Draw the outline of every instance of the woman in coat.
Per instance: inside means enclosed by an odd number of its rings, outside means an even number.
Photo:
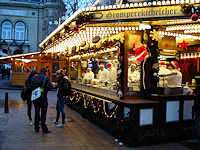
[[[28,107],[27,112],[29,119],[29,124],[32,125],[33,125],[31,114],[32,103],[31,98],[31,92],[32,92],[30,87],[32,78],[38,74],[37,70],[32,70],[30,74],[26,80],[25,85],[26,83],[27,91],[27,105]]]
[[[57,115],[56,120],[53,121],[54,125],[55,123],[57,127],[64,127],[65,125],[65,115],[64,108],[65,98],[68,94],[68,90],[70,87],[68,85],[68,81],[69,83],[67,76],[64,75],[64,70],[61,69],[56,72],[57,82],[58,83],[56,87],[57,89],[57,106],[56,104]],[[59,117],[60,115],[60,111],[62,115],[62,123],[58,124]]]

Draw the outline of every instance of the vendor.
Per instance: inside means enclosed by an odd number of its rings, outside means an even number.
[[[104,68],[104,64],[102,63],[101,62],[99,66],[100,70],[98,71],[97,78],[100,82],[106,82],[108,77],[108,70]]]
[[[159,74],[159,87],[166,87],[168,83],[167,84],[168,76],[165,76],[163,75],[167,75],[171,73],[172,72],[168,69],[167,68],[166,63],[164,62],[160,62],[159,67],[158,76]]]
[[[140,78],[140,74],[137,70],[136,72],[136,65],[137,67],[136,63],[131,63],[130,67],[131,65],[131,70],[129,70],[128,75],[128,82],[131,83],[139,82]]]
[[[107,63],[108,72],[108,76],[107,80],[109,84],[116,84],[117,82],[117,71],[111,62]]]
[[[94,73],[92,72],[90,66],[89,68],[88,66],[87,71],[84,76],[83,79],[87,80],[91,80],[94,79]]]
[[[180,72],[180,68],[178,62],[174,61],[171,61],[168,66],[169,70],[170,70],[172,75],[169,76],[168,81],[168,86],[181,86],[182,82],[182,73]]]

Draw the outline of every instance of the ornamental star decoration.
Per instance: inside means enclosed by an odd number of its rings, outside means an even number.
[[[165,47],[169,47],[169,44],[167,43],[166,42]]]
[[[197,53],[200,52],[200,46],[197,50]]]
[[[183,42],[178,44],[178,45],[181,49],[186,48],[184,49],[188,49],[187,46],[189,43],[186,43],[184,39]]]
[[[154,40],[158,41],[158,40],[160,37],[159,31],[156,31],[154,28],[153,31],[150,31],[150,38],[151,36],[153,41]]]
[[[182,68],[181,72],[183,73],[185,71],[188,75],[188,67],[189,67],[191,63],[187,63],[186,59],[185,58],[184,63],[180,63],[181,68]]]

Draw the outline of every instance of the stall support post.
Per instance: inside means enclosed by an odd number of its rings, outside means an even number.
[[[5,104],[4,113],[9,113],[8,106],[8,92],[6,90],[5,95]]]

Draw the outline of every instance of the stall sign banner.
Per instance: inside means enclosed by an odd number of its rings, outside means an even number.
[[[184,15],[181,10],[181,6],[164,6],[162,7],[149,7],[143,8],[125,9],[118,10],[100,11],[95,11],[94,14],[95,14],[94,21],[112,20],[127,19],[134,19],[149,18],[166,17],[184,16]]]
[[[162,55],[166,55],[169,56],[167,55],[174,56],[175,56],[177,51],[175,50],[168,50],[162,49],[164,50],[160,51],[160,54]]]

